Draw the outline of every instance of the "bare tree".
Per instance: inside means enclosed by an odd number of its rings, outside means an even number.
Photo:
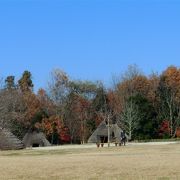
[[[138,67],[138,66],[134,64],[135,65],[129,65],[126,71],[122,73],[119,77],[113,76],[112,78],[114,90],[116,97],[116,99],[120,102],[117,104],[121,104],[123,107],[126,102],[127,99],[137,93],[137,89],[135,87],[137,80],[138,77],[144,77],[142,72]]]
[[[63,121],[66,116],[67,116],[65,108],[66,108],[66,101],[68,100],[69,88],[69,80],[68,76],[63,70],[59,69],[54,69],[51,73],[50,79],[48,83],[48,90],[47,90],[49,98],[51,99],[54,105],[54,108],[55,114],[60,116]]]
[[[64,110],[64,122],[67,127],[68,125],[70,135],[71,137],[71,144],[78,141],[79,131],[80,126],[81,126],[80,122],[77,117],[75,112],[74,111],[74,107],[76,104],[76,97],[71,92],[67,98]]]
[[[58,105],[62,105],[68,92],[68,85],[69,81],[68,76],[65,72],[59,69],[54,69],[51,73],[51,78],[49,82],[48,81],[49,94],[51,98],[57,106]]]
[[[171,89],[170,89],[163,84],[161,83],[160,82],[159,93],[161,100],[161,105],[159,113],[165,119],[169,121],[170,129],[170,135],[171,137],[175,137],[177,127],[180,125],[180,107],[178,102],[176,102],[176,92],[175,92]]]
[[[160,113],[162,118],[169,121],[170,131],[170,135],[171,137],[175,137],[176,133],[176,129],[179,127],[180,121],[180,78],[180,69],[176,67],[172,66],[170,66],[164,71],[160,77],[159,85],[158,90],[158,94],[160,99],[161,105],[159,109],[160,109]]]
[[[24,112],[24,105],[23,103],[21,94],[16,90],[1,90],[0,95],[0,126],[3,128],[8,128],[14,131],[21,130],[16,129],[19,124],[18,122],[19,122],[23,119],[24,115],[23,110]],[[21,133],[20,131],[19,133]]]
[[[121,81],[131,80],[132,79],[138,76],[144,75],[143,74],[139,67],[135,64],[132,65],[129,65],[127,69],[121,76]]]
[[[131,100],[125,103],[124,108],[121,115],[121,123],[129,137],[129,139],[132,139],[134,130],[137,128],[138,124],[138,123],[140,119],[138,112],[138,108]]]
[[[4,82],[2,77],[0,77],[0,90],[2,90],[4,85]]]

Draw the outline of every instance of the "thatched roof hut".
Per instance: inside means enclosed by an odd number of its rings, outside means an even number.
[[[24,142],[25,147],[38,147],[51,146],[51,145],[47,139],[46,138],[43,132],[32,131],[28,131],[30,132],[26,133],[23,139],[23,144]]]
[[[0,150],[14,150],[23,149],[24,147],[23,143],[15,136],[9,131],[7,129],[1,128],[0,129]]]
[[[88,143],[106,143],[108,139],[108,127],[105,121],[101,122],[100,124],[94,132],[90,137],[88,140]],[[120,143],[120,137],[122,130],[116,123],[110,126],[110,142],[113,142]]]

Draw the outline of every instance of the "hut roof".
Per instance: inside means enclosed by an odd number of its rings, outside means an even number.
[[[47,146],[51,146],[51,145],[47,139],[46,138],[43,132],[31,131],[33,132],[30,132],[26,133],[23,139],[23,144],[24,142],[25,147],[31,147],[36,146],[34,147],[41,146],[39,147]]]
[[[24,147],[23,143],[14,135],[8,130],[0,127],[0,150],[14,150],[23,149]]]
[[[108,136],[108,129],[106,124],[104,120],[98,127],[97,135],[100,136]]]

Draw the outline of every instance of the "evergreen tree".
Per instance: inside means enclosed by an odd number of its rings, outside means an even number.
[[[10,90],[15,88],[15,77],[13,76],[7,76],[7,78],[5,80],[5,88],[8,88],[6,89]]]
[[[34,85],[33,85],[31,72],[27,71],[24,71],[24,72],[21,78],[19,79],[18,84],[20,88],[23,93],[32,91],[32,89]]]
[[[138,107],[139,119],[137,127],[135,130],[134,134],[136,139],[150,139],[157,138],[158,123],[157,122],[157,115],[152,105],[146,98],[141,95],[137,94],[137,95],[131,97],[132,102]]]

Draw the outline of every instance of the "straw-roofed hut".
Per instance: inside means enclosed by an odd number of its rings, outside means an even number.
[[[95,131],[93,133],[88,140],[88,143],[107,143],[108,139],[108,126],[106,122],[107,121],[102,121]],[[116,122],[115,124],[111,124],[110,127],[110,132],[109,136],[110,138],[110,142],[119,143],[120,143],[121,139],[121,132],[123,131],[117,124]]]
[[[26,147],[40,147],[51,146],[51,145],[47,139],[46,138],[43,132],[34,131],[30,131],[26,133],[23,139],[23,143],[25,146]]]
[[[0,127],[0,150],[14,150],[23,149],[24,147],[23,143],[14,135],[8,130]]]

